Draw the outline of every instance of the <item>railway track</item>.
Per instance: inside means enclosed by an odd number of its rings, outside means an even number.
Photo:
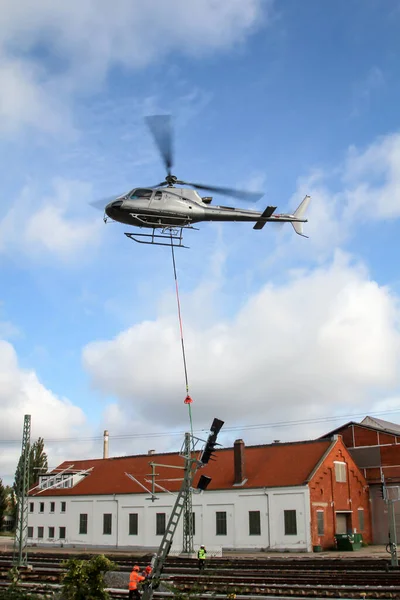
[[[391,568],[387,559],[360,559],[352,558],[348,560],[327,558],[279,558],[245,559],[241,558],[215,559],[208,561],[206,571],[200,574],[197,568],[197,561],[188,558],[172,557],[167,559],[162,576],[162,584],[155,593],[154,598],[170,597],[179,592],[200,600],[208,598],[226,598],[230,595],[235,595],[237,600],[255,598],[270,597],[291,598],[295,597],[322,598],[331,598],[400,599],[400,569]],[[64,569],[61,562],[71,557],[90,558],[92,555],[53,554],[46,552],[36,552],[29,555],[30,569],[21,569],[21,585],[30,589],[41,590],[42,594],[47,587],[50,594],[59,587]],[[131,557],[108,554],[108,557],[119,565],[119,572],[129,573],[135,561],[144,566],[150,559],[149,555]],[[0,587],[8,585],[8,572],[12,564],[11,553],[0,553]],[[112,589],[110,593],[112,598],[127,598],[127,589]]]

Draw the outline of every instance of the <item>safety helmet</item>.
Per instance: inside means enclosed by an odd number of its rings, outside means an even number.
[[[140,569],[141,568],[137,565],[136,564],[133,568],[134,571],[139,571]]]
[[[203,545],[199,546],[202,548],[205,548],[205,546]]]

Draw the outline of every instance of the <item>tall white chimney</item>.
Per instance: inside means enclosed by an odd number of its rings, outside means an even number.
[[[104,430],[103,447],[103,458],[105,459],[109,457],[109,434],[108,430]]]

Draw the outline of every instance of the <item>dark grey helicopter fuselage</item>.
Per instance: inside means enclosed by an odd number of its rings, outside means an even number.
[[[108,217],[114,220],[128,225],[140,227],[156,227],[183,226],[205,221],[240,221],[257,222],[262,214],[256,211],[220,206],[210,206],[204,202],[198,193],[194,190],[183,188],[168,187],[161,189],[136,189],[118,198],[107,205],[105,211]],[[273,216],[271,220],[276,220]]]

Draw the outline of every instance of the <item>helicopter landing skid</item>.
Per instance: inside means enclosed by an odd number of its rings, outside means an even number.
[[[190,247],[183,245],[183,226],[178,228],[164,228],[160,230],[153,228],[152,234],[124,232],[126,236],[137,243],[153,245],[185,248],[187,249]],[[195,227],[187,226],[184,228],[196,229]],[[159,234],[155,232],[160,231]],[[145,238],[143,239],[136,239],[138,238]]]

